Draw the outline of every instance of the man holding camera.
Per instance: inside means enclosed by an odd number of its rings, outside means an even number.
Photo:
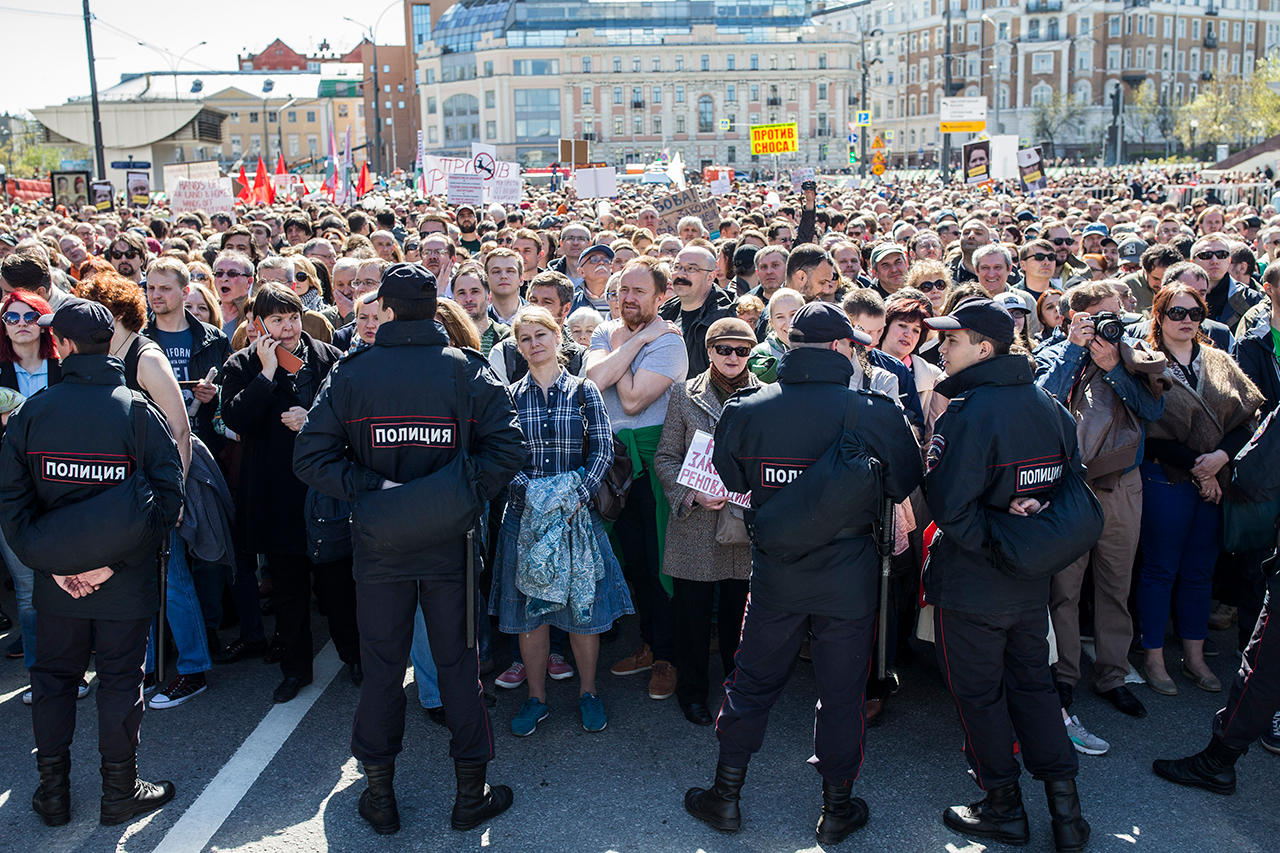
[[[1124,684],[1133,629],[1127,604],[1134,558],[1139,538],[1143,488],[1138,467],[1142,460],[1146,422],[1160,419],[1165,405],[1140,376],[1156,376],[1163,371],[1163,357],[1149,352],[1140,341],[1125,337],[1118,295],[1106,282],[1080,284],[1066,291],[1068,338],[1039,353],[1036,383],[1069,409],[1075,418],[1087,480],[1102,505],[1106,523],[1095,547],[1053,578],[1050,605],[1059,654],[1054,676],[1064,709],[1069,709],[1080,672],[1079,600],[1085,571],[1092,559],[1094,574],[1095,622],[1095,690],[1126,715],[1144,718],[1147,709]]]

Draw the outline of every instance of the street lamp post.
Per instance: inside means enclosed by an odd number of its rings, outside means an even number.
[[[943,0],[945,21],[944,52],[944,98],[952,97],[952,8],[951,0]],[[951,176],[951,141],[949,133],[943,133],[942,161],[940,171],[940,176],[942,183],[946,184],[950,182]],[[942,104],[938,104],[939,112]]]
[[[175,100],[179,100],[179,90],[176,75],[177,69],[190,53],[202,46],[208,44],[207,40],[203,40],[193,45],[181,54],[174,60],[170,57],[176,56],[172,52],[146,42],[138,40],[137,45],[150,49],[158,53],[169,66],[173,79]]]
[[[381,91],[378,78],[379,68],[377,56],[377,50],[376,31],[384,15],[391,9],[401,5],[400,0],[393,0],[377,17],[372,25],[369,25],[350,17],[344,16],[343,20],[353,23],[367,30],[369,40],[372,46],[373,70],[372,74],[374,118],[375,122],[374,135],[375,152],[374,161],[374,171],[380,175],[383,171],[382,130],[379,102],[381,98]]]
[[[262,115],[263,119],[262,142],[262,150],[261,155],[264,161],[269,155],[268,102],[270,93],[274,90],[274,79],[268,78],[263,81],[261,89],[263,96],[263,108]]]

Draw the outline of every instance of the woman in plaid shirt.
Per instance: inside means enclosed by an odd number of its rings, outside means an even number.
[[[600,391],[590,381],[571,375],[559,361],[560,328],[547,310],[533,305],[519,310],[513,325],[518,348],[529,364],[529,373],[510,387],[528,449],[525,465],[512,481],[509,501],[499,536],[493,586],[490,599],[490,614],[499,616],[499,631],[517,635],[526,670],[529,697],[511,723],[514,735],[529,736],[548,715],[545,682],[549,645],[549,624],[568,632],[580,679],[579,707],[583,729],[593,732],[603,730],[608,723],[603,704],[596,694],[595,679],[600,634],[608,630],[619,616],[635,612],[622,574],[592,500],[612,461],[613,442],[609,419]],[[526,609],[526,597],[516,586],[517,542],[528,481],[576,471],[583,477],[578,492],[582,507],[589,511],[596,541],[605,565],[605,575],[597,584],[590,619],[583,625],[573,620],[567,607],[530,618]]]

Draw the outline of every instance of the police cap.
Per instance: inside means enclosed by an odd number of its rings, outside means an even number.
[[[863,331],[855,330],[843,310],[831,303],[816,301],[807,304],[800,308],[793,317],[791,331],[789,336],[792,341],[800,343],[828,343],[839,340],[852,340],[869,347],[873,339]]]
[[[973,298],[962,301],[949,315],[924,319],[924,323],[931,328],[941,330],[966,330],[975,332],[1001,343],[1010,343],[1014,340],[1015,328],[1014,320],[1007,309],[990,299]]]
[[[383,272],[378,292],[379,297],[388,297],[409,300],[423,300],[435,297],[437,285],[434,275],[428,270],[416,263],[401,262],[392,265]]]
[[[100,343],[110,339],[114,330],[114,320],[110,310],[98,302],[81,298],[72,297],[65,300],[54,313],[40,316],[36,324],[42,327],[50,327],[61,338],[78,341],[89,341]]]

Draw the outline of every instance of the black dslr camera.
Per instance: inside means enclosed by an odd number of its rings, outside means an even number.
[[[1125,329],[1123,319],[1114,312],[1100,312],[1090,318],[1093,322],[1096,336],[1114,345],[1119,344],[1123,337]]]

